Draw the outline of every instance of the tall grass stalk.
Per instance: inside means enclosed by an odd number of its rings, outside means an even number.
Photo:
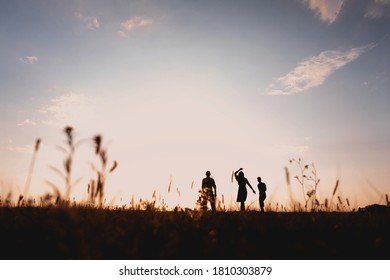
[[[35,143],[35,145],[29,168],[28,174],[26,180],[23,196],[20,197],[19,200],[23,199],[23,197],[26,198],[28,197],[31,181],[35,165],[37,154],[41,143],[41,139],[38,138]]]
[[[171,190],[172,182],[172,176],[171,174],[169,183],[168,188],[168,194]]]
[[[70,199],[70,194],[72,189],[81,179],[81,177],[72,182],[73,160],[75,152],[77,148],[82,142],[82,140],[77,142],[74,141],[74,128],[70,126],[66,126],[63,131],[66,137],[66,146],[65,148],[61,146],[56,147],[65,154],[65,158],[63,162],[63,171],[53,166],[49,167],[62,178],[64,182],[65,186],[65,191],[62,193],[57,185],[49,181],[46,181],[47,184],[52,187],[55,193],[56,197],[56,204],[66,204],[70,202],[69,197]]]
[[[98,168],[92,163],[92,168],[95,173],[96,171],[96,179],[92,180],[88,186],[88,193],[92,204],[96,204],[95,203],[97,199],[101,207],[103,205],[106,183],[107,178],[108,174],[112,173],[117,167],[118,165],[117,161],[114,160],[110,169],[107,169],[108,161],[108,156],[107,149],[103,147],[102,140],[103,142],[102,135],[96,135],[93,139],[94,148],[95,150],[95,154],[97,155],[100,162],[100,168]]]
[[[335,186],[333,190],[331,198],[329,207],[332,207],[333,203],[333,199],[338,189],[339,185],[339,181],[337,178]]]

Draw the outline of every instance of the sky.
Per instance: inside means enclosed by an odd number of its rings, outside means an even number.
[[[129,204],[132,198],[151,200],[153,192],[170,207],[179,206],[193,208],[205,173],[209,169],[217,185],[218,198],[228,207],[236,207],[237,182],[231,180],[232,171],[242,168],[251,185],[257,190],[257,176],[267,184],[267,204],[289,205],[292,201],[303,202],[305,196],[295,176],[300,174],[298,166],[289,159],[301,159],[303,165],[315,166],[318,178],[317,197],[321,202],[331,197],[337,180],[339,184],[336,195],[355,208],[374,203],[386,204],[385,194],[390,194],[390,113],[389,107],[390,67],[390,0],[357,0],[233,1],[229,0],[195,1],[168,0],[108,1],[22,1],[0,1],[0,194],[3,199],[11,192],[14,198],[23,195],[37,198],[53,191],[48,181],[65,191],[64,181],[56,170],[63,170],[65,155],[59,147],[66,147],[65,126],[74,127],[74,139],[80,142],[73,157],[72,180],[76,181],[69,196],[78,201],[86,200],[88,182],[95,177],[92,165],[99,166],[99,160],[94,151],[92,137],[101,134],[108,157],[109,168],[115,160],[119,166],[106,177],[106,202],[119,205]],[[36,156],[30,185],[27,181],[37,138],[42,141]],[[258,196],[248,192],[247,206],[258,209]],[[287,166],[291,183],[289,193],[285,171]]]

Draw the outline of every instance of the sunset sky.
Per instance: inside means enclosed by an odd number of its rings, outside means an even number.
[[[176,0],[102,1],[98,0],[80,1],[0,1],[0,194],[3,199],[11,190],[15,198],[24,192],[29,167],[36,139],[43,139],[37,155],[29,196],[39,196],[52,190],[45,180],[55,183],[64,191],[64,183],[50,165],[62,170],[64,155],[57,146],[66,146],[63,128],[67,125],[74,127],[76,140],[83,140],[101,134],[111,163],[116,159],[119,167],[107,177],[107,200],[120,204],[128,204],[132,196],[150,200],[154,191],[171,206],[193,207],[205,172],[209,169],[216,182],[220,198],[223,193],[226,205],[235,204],[238,183],[231,181],[232,171],[242,167],[250,183],[257,190],[257,177],[261,176],[268,187],[266,203],[289,204],[284,168],[288,165],[292,177],[299,171],[288,163],[291,158],[302,158],[304,163],[314,163],[319,177],[318,197],[322,200],[331,196],[336,180],[340,180],[338,195],[349,199],[352,208],[374,203],[385,203],[385,195],[390,193],[390,0],[278,1],[233,0],[189,1]],[[71,197],[85,200],[88,180],[93,176],[91,162],[98,164],[91,142],[83,142],[75,152],[73,178],[82,180],[72,190]],[[300,186],[292,179],[292,188],[296,199],[303,200]],[[247,204],[258,208],[257,196],[249,192]],[[171,193],[167,189],[171,179]]]

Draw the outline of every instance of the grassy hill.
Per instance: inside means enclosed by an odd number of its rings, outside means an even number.
[[[77,207],[58,208],[54,207],[1,207],[0,212],[0,225],[2,241],[1,259],[178,259],[296,259],[300,260],[313,259],[388,259],[390,246],[390,211],[342,212],[322,212],[318,213],[296,212],[271,212],[261,213],[256,211],[240,212],[229,212],[157,211],[114,210]]]

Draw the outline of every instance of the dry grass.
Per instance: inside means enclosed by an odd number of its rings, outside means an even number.
[[[105,196],[107,179],[110,174],[115,171],[118,165],[117,161],[110,162],[107,149],[103,144],[103,139],[102,135],[96,135],[90,139],[75,140],[73,127],[68,126],[63,129],[66,146],[56,146],[64,155],[62,168],[58,168],[52,165],[50,167],[64,182],[65,191],[59,191],[63,188],[51,182],[47,181],[53,192],[48,192],[37,198],[29,198],[28,193],[36,159],[41,140],[37,138],[24,190],[15,201],[10,192],[5,199],[0,199],[0,205],[9,207],[22,206],[51,207],[55,206],[78,205],[82,207],[101,208],[111,209],[116,207],[113,200],[106,204]],[[301,158],[289,160],[290,166],[284,168],[287,189],[290,197],[290,203],[284,204],[272,200],[272,196],[267,198],[266,211],[271,212],[331,212],[336,211],[345,212],[358,210],[351,207],[349,199],[345,199],[338,195],[339,185],[339,180],[337,180],[330,198],[325,198],[320,201],[317,195],[317,191],[320,186],[320,180],[314,163],[307,164]],[[88,197],[87,201],[77,201],[71,199],[71,190],[79,183],[81,178],[73,181],[72,174],[74,156],[79,145],[86,142],[93,144],[93,151],[97,158],[96,163],[91,163],[92,170],[96,176],[90,179],[86,190]],[[128,203],[124,203],[121,197],[120,209],[135,210],[174,211],[182,208],[179,204],[170,209],[160,194],[158,197],[155,189],[150,200],[143,198],[136,202],[133,195]],[[234,201],[227,202],[223,194],[220,199],[216,198],[216,207],[218,211],[237,211],[239,207]],[[194,199],[195,208],[191,211],[210,210],[207,205],[206,195],[199,189],[199,196]],[[302,192],[302,199],[295,199],[291,178],[295,179]],[[247,210],[257,210],[258,199],[248,202]],[[185,190],[175,187],[178,201]],[[170,175],[168,187],[168,194],[172,189],[173,177]],[[388,195],[381,194],[380,199],[386,198],[385,204],[390,206]],[[192,181],[189,189],[193,189],[195,181]],[[231,179],[233,182],[234,174],[233,170]],[[297,174],[291,172],[295,168]]]

